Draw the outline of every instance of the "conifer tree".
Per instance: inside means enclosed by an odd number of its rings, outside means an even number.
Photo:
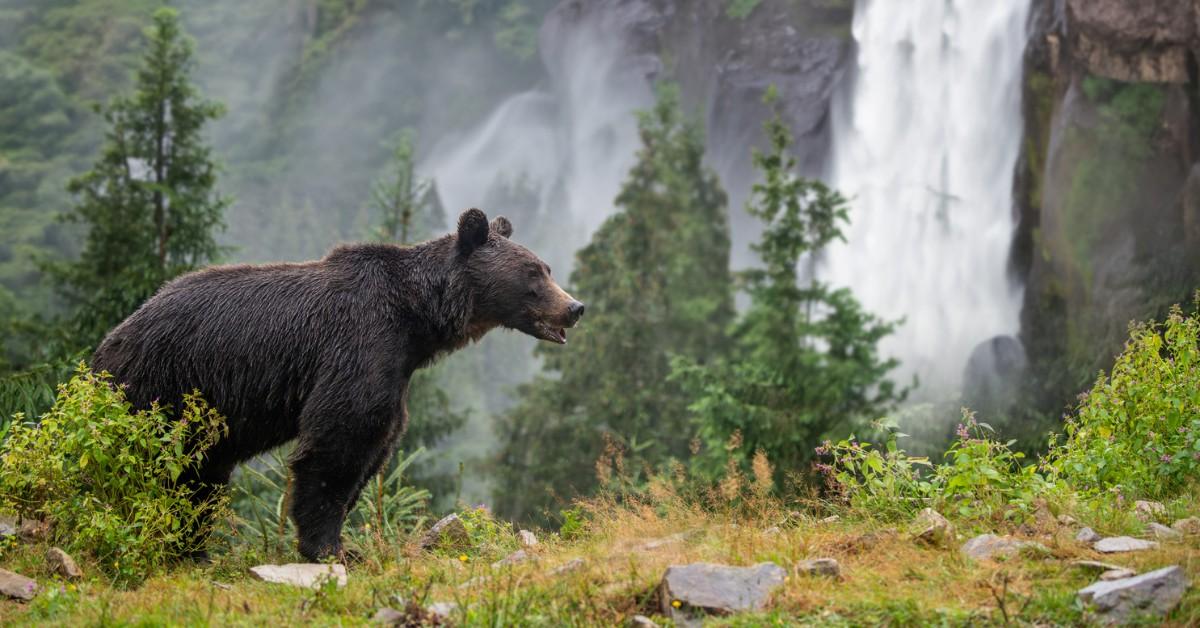
[[[76,348],[93,345],[111,328],[146,300],[168,279],[216,260],[221,252],[213,233],[223,226],[223,213],[230,201],[216,191],[217,169],[203,135],[205,124],[223,114],[221,105],[202,99],[188,77],[193,65],[191,42],[181,30],[176,11],[164,8],[153,14],[153,25],[144,32],[148,42],[132,96],[118,97],[100,111],[108,126],[102,151],[92,170],[69,182],[68,189],[78,201],[64,218],[87,226],[80,258],[75,262],[51,264],[47,268],[72,307],[71,335]]]
[[[819,181],[797,175],[796,160],[789,153],[791,133],[777,112],[764,126],[771,147],[769,152],[754,151],[753,162],[763,178],[753,188],[746,212],[762,221],[764,228],[760,241],[753,246],[763,266],[740,273],[741,282],[750,297],[750,307],[733,327],[732,357],[705,366],[683,356],[675,361],[672,379],[683,384],[691,399],[694,427],[703,446],[692,465],[703,476],[714,478],[724,472],[730,459],[748,469],[755,453],[761,450],[775,466],[779,480],[790,473],[803,472],[821,438],[835,431],[847,431],[888,410],[906,394],[886,377],[898,362],[880,357],[876,344],[896,327],[865,311],[848,289],[835,289],[811,277],[802,278],[799,269],[830,243],[843,238],[842,228],[848,221],[848,203],[842,195]],[[773,104],[774,90],[768,90],[767,103]]]
[[[418,178],[415,171],[415,148],[413,133],[407,129],[401,132],[392,149],[392,157],[386,174],[373,185],[371,202],[372,208],[381,215],[374,236],[381,241],[403,244],[410,244],[427,239],[445,225],[445,213],[438,198],[432,181]]]
[[[714,173],[703,164],[704,144],[700,126],[680,114],[677,88],[663,87],[655,108],[640,115],[639,130],[642,145],[637,160],[615,202],[619,211],[608,219],[579,254],[569,283],[575,295],[588,304],[588,317],[572,336],[570,349],[540,348],[546,373],[520,389],[518,405],[500,421],[501,447],[498,510],[510,516],[538,516],[558,498],[567,498],[596,488],[596,463],[607,446],[621,448],[625,472],[633,476],[670,458],[686,456],[690,436],[686,413],[687,401],[676,384],[667,381],[671,355],[680,354],[702,363],[723,350],[726,329],[734,314],[729,266],[730,246],[725,195]]]

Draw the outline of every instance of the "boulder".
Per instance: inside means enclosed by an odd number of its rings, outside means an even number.
[[[1200,518],[1196,517],[1188,517],[1188,518],[1177,520],[1171,525],[1171,529],[1185,535],[1200,535]]]
[[[1154,549],[1158,547],[1157,542],[1140,539],[1125,536],[1104,538],[1094,543],[1093,548],[1097,551],[1103,553],[1115,553],[1139,551]]]
[[[1073,517],[1069,515],[1065,514],[1061,514],[1056,517],[1059,524],[1063,526],[1073,526],[1079,522]]]
[[[1137,500],[1134,505],[1134,513],[1140,520],[1148,522],[1158,519],[1166,515],[1166,509],[1164,505],[1158,502],[1143,500]]]
[[[835,559],[829,558],[819,558],[817,559],[805,560],[796,564],[795,570],[798,575],[824,576],[836,578],[840,576],[840,565]]]
[[[471,544],[470,535],[464,523],[458,515],[453,513],[441,519],[422,536],[418,543],[420,548],[426,550],[435,549],[452,550],[469,548]]]
[[[1182,569],[1178,566],[1171,566],[1138,576],[1119,580],[1095,582],[1077,593],[1079,600],[1095,612],[1100,622],[1111,624],[1125,623],[1140,616],[1164,617],[1179,603],[1189,584]]]
[[[82,578],[84,574],[72,557],[60,548],[54,547],[47,551],[46,555],[46,559],[51,571],[67,580],[76,580]]]
[[[1147,527],[1148,529],[1156,539],[1166,542],[1174,542],[1182,540],[1183,533],[1172,528],[1156,522],[1150,522]]]
[[[346,586],[348,578],[345,566],[340,564],[293,563],[281,565],[268,564],[256,566],[250,569],[251,573],[261,580],[266,582],[289,585],[306,588],[318,588],[329,579],[335,579],[339,588]]]
[[[1088,544],[1092,544],[1098,541],[1103,537],[1089,527],[1084,527],[1078,531],[1075,537],[1075,540],[1081,543]]]
[[[1048,548],[1036,542],[1015,539],[1010,536],[997,536],[993,534],[984,534],[973,538],[962,545],[961,551],[969,557],[978,560],[986,560],[996,558],[1007,558],[1015,555],[1025,548],[1035,549],[1044,552],[1049,552]]]
[[[519,549],[493,564],[493,567],[498,568],[514,565],[523,562],[527,561],[532,557],[523,549]]]
[[[0,569],[0,595],[19,600],[26,601],[32,600],[38,589],[36,581],[16,573],[4,569]]]
[[[636,615],[630,620],[630,625],[636,628],[658,628],[658,624],[648,617],[644,615]]]
[[[660,584],[659,594],[662,611],[665,615],[672,617],[693,612],[723,615],[744,611],[761,610],[766,604],[772,592],[784,583],[787,573],[783,568],[773,563],[768,562],[748,567],[737,567],[707,563],[697,563],[686,565],[675,565],[668,568]]]
[[[536,536],[531,531],[522,529],[517,534],[519,543],[523,547],[528,548],[536,546],[538,543]]]
[[[1096,571],[1104,572],[1124,570],[1125,568],[1121,566],[1098,561],[1086,560],[1074,560],[1069,563],[1070,565]]]
[[[954,537],[954,526],[938,512],[930,508],[925,508],[918,515],[913,523],[914,537],[917,541],[933,545],[943,545],[951,541]]]

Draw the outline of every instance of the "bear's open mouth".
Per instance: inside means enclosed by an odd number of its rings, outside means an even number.
[[[537,325],[535,336],[540,339],[549,341],[564,345],[567,344],[566,328],[562,327],[558,327],[548,324],[543,323]]]

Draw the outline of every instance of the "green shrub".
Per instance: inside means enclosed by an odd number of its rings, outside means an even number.
[[[953,442],[945,453],[944,462],[936,466],[934,483],[938,498],[946,511],[968,518],[988,518],[997,515],[1007,518],[1021,518],[1033,511],[1036,499],[1047,492],[1054,486],[1031,464],[1023,464],[1024,454],[1012,451],[1013,439],[1003,443],[993,438],[995,432],[988,424],[977,422],[973,413],[964,410],[964,420],[957,430],[958,439]]]
[[[221,515],[226,505],[221,497],[193,505],[189,488],[179,481],[185,470],[203,461],[205,450],[227,432],[223,418],[205,404],[197,392],[186,396],[178,420],[170,420],[161,407],[133,413],[121,390],[111,385],[106,376],[93,374],[81,363],[73,379],[61,386],[53,408],[37,423],[14,420],[7,441],[0,450],[0,507],[16,510],[21,516],[50,520],[55,543],[93,556],[110,576],[122,583],[136,582],[169,562],[198,549],[195,530],[207,518]]]
[[[1107,377],[1102,373],[1065,426],[1065,441],[1052,445],[1051,464],[1053,471],[1086,496],[1110,490],[1159,499],[1177,492],[1196,480],[1200,469],[1200,295],[1197,296],[1197,312],[1186,318],[1179,306],[1173,307],[1165,323],[1133,326],[1130,339]]]
[[[815,450],[818,455],[831,457],[831,463],[817,462],[816,467],[825,477],[827,484],[837,496],[853,509],[883,519],[904,518],[925,506],[934,489],[930,481],[922,477],[921,468],[932,468],[928,458],[910,456],[897,446],[897,439],[907,436],[899,432],[895,423],[880,422],[879,427],[887,431],[884,449],[874,448],[871,443],[858,441],[854,436],[836,443],[826,442]]]

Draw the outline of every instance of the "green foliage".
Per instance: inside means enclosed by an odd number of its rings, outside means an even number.
[[[539,19],[527,5],[519,1],[514,0],[505,5],[499,15],[499,23],[493,36],[497,48],[510,54],[521,60],[531,59],[537,53]]]
[[[699,124],[680,115],[677,88],[663,87],[656,107],[639,115],[641,145],[636,162],[616,200],[619,210],[598,229],[588,246],[581,250],[569,283],[574,294],[588,305],[588,318],[571,339],[571,350],[539,349],[547,373],[519,390],[520,403],[500,421],[501,447],[498,510],[506,516],[537,515],[555,499],[591,491],[597,485],[592,463],[601,456],[607,439],[628,451],[626,467],[635,471],[687,454],[689,434],[685,395],[676,382],[667,381],[672,353],[701,361],[720,353],[727,344],[725,330],[733,316],[726,197],[715,176],[703,163],[704,146]],[[634,453],[632,443],[644,445]]]
[[[215,192],[216,166],[203,139],[204,125],[222,114],[220,105],[200,100],[188,77],[192,64],[192,45],[180,29],[175,11],[163,9],[154,14],[154,26],[145,33],[149,45],[137,78],[133,96],[116,98],[103,112],[108,128],[105,145],[92,170],[71,181],[68,188],[78,201],[65,218],[87,226],[87,234],[79,261],[47,264],[47,269],[74,308],[71,324],[76,346],[91,346],[135,309],[166,280],[216,259],[220,252],[212,233],[222,225],[222,214],[229,201]]]
[[[733,328],[734,358],[701,365],[683,356],[675,360],[673,379],[682,382],[692,400],[690,408],[703,448],[693,465],[701,475],[714,478],[724,471],[727,455],[724,446],[736,432],[744,444],[735,453],[744,469],[749,467],[751,457],[761,450],[772,461],[779,477],[802,470],[812,457],[811,444],[835,430],[849,431],[856,423],[883,413],[906,395],[885,377],[898,363],[880,358],[876,344],[895,327],[864,311],[848,289],[834,289],[811,279],[802,287],[797,269],[835,239],[840,239],[849,212],[844,198],[821,182],[797,176],[795,159],[788,152],[792,135],[778,114],[765,124],[772,151],[753,155],[763,180],[755,184],[746,211],[764,222],[763,238],[753,246],[764,266],[739,274],[752,303]]]
[[[1010,450],[1015,441],[1001,442],[994,439],[994,431],[988,424],[977,422],[972,413],[964,410],[963,423],[958,426],[958,439],[952,442],[944,456],[945,462],[936,466],[935,483],[939,503],[948,511],[965,518],[988,519],[998,516],[1009,519],[1021,519],[1034,510],[1036,500],[1053,489],[1053,483],[1045,478],[1035,465],[1023,464],[1024,454]]]
[[[50,520],[55,540],[69,549],[91,554],[110,577],[121,582],[138,582],[171,561],[197,549],[194,534],[204,521],[224,511],[224,500],[219,497],[193,504],[192,491],[181,479],[187,471],[203,461],[206,449],[228,432],[224,420],[195,393],[186,396],[178,420],[173,420],[159,407],[133,413],[122,392],[102,376],[91,373],[81,363],[74,378],[62,386],[53,408],[37,423],[15,422],[0,452],[0,507],[16,510],[21,516]]]
[[[1178,306],[1174,307],[1164,323],[1141,324],[1132,328],[1130,338],[1107,377],[1102,373],[1066,424],[1065,441],[1051,449],[1053,471],[1081,492],[1093,495],[1112,489],[1134,496],[1161,498],[1182,490],[1200,474],[1200,295],[1197,296],[1197,311],[1186,317]]]
[[[831,463],[817,463],[816,468],[825,475],[826,483],[836,496],[857,511],[870,513],[884,520],[897,519],[909,516],[924,507],[934,490],[933,484],[922,475],[922,468],[927,469],[933,467],[927,458],[910,456],[897,446],[897,439],[907,436],[899,432],[895,424],[881,421],[881,427],[887,431],[884,449],[874,448],[870,442],[861,442],[852,436],[835,443],[827,441],[815,450],[818,455],[830,457]]]
[[[763,0],[729,0],[726,9],[726,15],[731,18],[736,19],[746,19]]]
[[[445,224],[446,218],[431,181],[417,178],[415,172],[415,149],[413,132],[407,129],[400,133],[393,145],[392,158],[386,175],[375,183],[372,190],[371,209],[381,217],[373,235],[379,241],[409,244],[427,239]]]

